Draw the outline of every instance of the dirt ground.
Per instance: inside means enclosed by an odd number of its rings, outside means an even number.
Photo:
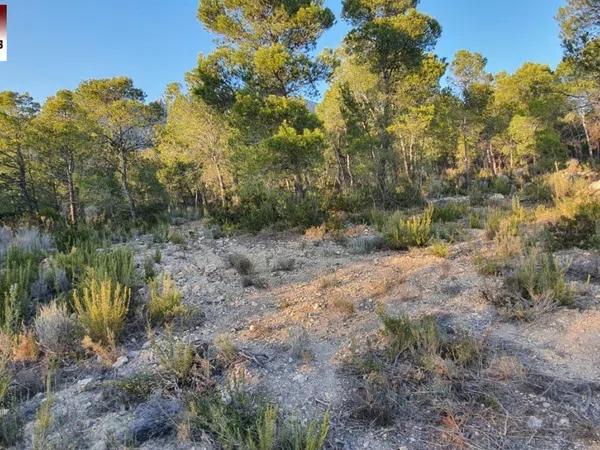
[[[471,229],[467,241],[452,245],[448,258],[435,257],[426,249],[403,252],[381,251],[368,254],[354,254],[348,246],[330,239],[312,240],[297,234],[267,234],[213,239],[199,222],[180,227],[188,239],[186,245],[154,244],[148,235],[132,242],[139,263],[160,248],[163,257],[158,269],[171,274],[184,295],[184,302],[201,310],[205,318],[176,331],[178,338],[195,343],[211,342],[216,336],[227,335],[244,356],[238,365],[248,383],[266,392],[287,414],[306,420],[329,409],[332,419],[329,447],[339,449],[516,448],[600,449],[596,434],[600,416],[600,286],[595,278],[568,272],[576,294],[575,308],[559,308],[530,323],[508,322],[483,298],[482,289],[495,289],[499,281],[478,274],[473,262],[474,255],[486,242],[481,231]],[[449,327],[468,334],[517,359],[539,381],[541,388],[515,393],[517,417],[524,423],[513,440],[505,425],[497,424],[498,431],[477,430],[457,440],[439,438],[447,435],[442,422],[425,424],[410,417],[399,417],[391,426],[377,427],[353,419],[350,406],[357,382],[343,370],[344,355],[354,346],[364,345],[380,328],[377,307],[391,314],[405,313],[414,318],[427,314],[439,315]],[[122,377],[158,367],[143,332],[125,343],[126,362],[117,368],[82,363],[58,385],[53,408],[56,419],[53,428],[56,441],[70,443],[63,448],[119,448],[114,439],[132,418],[132,410],[122,406],[103,409],[104,398],[99,385],[102,380]],[[227,254],[246,254],[255,264],[257,275],[267,283],[265,288],[243,287],[238,273],[227,265]],[[186,443],[172,436],[145,442],[143,449],[211,448],[210,442]],[[273,271],[278,259],[293,258],[293,271]],[[562,258],[568,262],[582,255],[573,250]],[[31,401],[31,408],[45,400],[42,392]],[[33,416],[25,431],[32,435]],[[599,258],[588,252],[583,259]],[[470,430],[468,422],[461,430]]]

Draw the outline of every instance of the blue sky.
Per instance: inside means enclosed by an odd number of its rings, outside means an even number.
[[[0,63],[0,90],[12,90],[29,93],[40,102],[59,89],[76,87],[81,80],[122,75],[128,76],[153,99],[160,97],[166,85],[173,81],[182,81],[184,73],[194,67],[198,52],[209,52],[213,46],[213,36],[203,30],[196,18],[197,0],[0,0],[8,5],[9,62]],[[488,58],[490,71],[513,71],[526,61],[536,61],[554,66],[559,62],[562,52],[554,17],[563,0],[421,0],[420,9],[433,16],[441,23],[443,30],[437,49],[438,54],[449,59],[458,50],[464,48],[480,52]],[[336,25],[323,36],[318,48],[338,46],[348,27],[339,19]],[[324,0],[339,18],[341,0]]]

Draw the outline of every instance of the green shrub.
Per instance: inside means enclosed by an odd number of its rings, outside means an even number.
[[[75,310],[86,333],[94,342],[110,347],[114,345],[123,327],[128,311],[130,296],[129,288],[111,280],[90,272],[81,293],[75,291],[73,298]]]
[[[0,270],[0,327],[8,332],[16,332],[22,320],[34,311],[31,295],[31,288],[33,284],[38,278],[39,255],[27,252],[19,247],[11,246],[7,251],[3,267]]]
[[[193,397],[188,406],[188,422],[192,437],[208,431],[223,449],[269,450],[320,450],[324,448],[329,428],[329,413],[325,413],[321,420],[312,419],[306,427],[294,420],[286,420],[280,416],[278,407],[255,394],[248,393],[238,386],[231,389],[227,396],[228,400],[224,400],[222,395],[215,393],[211,395],[198,395]]]
[[[483,217],[481,213],[477,211],[474,211],[470,213],[469,218],[469,227],[473,229],[481,229],[483,226]]]
[[[433,222],[452,222],[461,219],[466,213],[468,208],[466,204],[453,201],[433,206],[432,219]]]
[[[162,255],[160,249],[157,248],[154,253],[153,255],[153,259],[156,264],[160,264],[162,259]]]
[[[432,254],[441,258],[445,258],[449,256],[450,250],[449,245],[446,243],[441,241],[437,241],[433,243],[432,243],[430,247],[430,250]]]
[[[386,220],[383,232],[383,236],[387,246],[393,249],[407,249],[408,247],[415,246],[419,247],[427,245],[432,235],[432,219],[433,209],[430,205],[422,214],[413,216],[407,219],[398,211]]]
[[[573,217],[562,217],[554,224],[548,225],[547,230],[549,247],[553,250],[565,249],[576,247],[584,249],[600,249],[600,202],[594,200],[590,200],[579,205]]]
[[[552,254],[542,252],[536,249],[533,249],[523,257],[515,270],[507,279],[507,284],[512,291],[520,295],[527,300],[547,300],[562,306],[569,305],[573,302],[573,292],[566,281],[564,272],[558,265]]]
[[[144,279],[147,281],[154,279],[156,275],[154,258],[149,257],[145,257],[143,263]]]
[[[439,351],[442,339],[436,318],[429,315],[417,320],[411,320],[408,316],[404,315],[393,317],[382,312],[378,312],[383,324],[383,334],[387,337],[388,341],[387,349],[389,358],[394,361],[399,355],[408,355],[412,357],[416,357],[423,354],[435,354]]]
[[[151,338],[152,348],[162,370],[168,375],[179,381],[183,382],[190,377],[196,355],[194,348],[189,344],[175,339],[171,332],[171,328],[167,328],[164,339],[159,342],[155,341],[154,337]]]
[[[184,235],[178,230],[176,230],[169,233],[169,241],[174,244],[177,245],[185,245],[187,241]]]
[[[160,280],[154,279],[149,283],[150,297],[148,305],[148,320],[154,325],[163,323],[171,320],[177,316],[185,313],[185,308],[182,302],[182,294],[177,288],[174,281],[169,275],[165,273]]]

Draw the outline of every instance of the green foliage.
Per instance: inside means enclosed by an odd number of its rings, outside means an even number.
[[[242,387],[236,386],[228,393],[229,401],[223,400],[221,396],[215,393],[209,396],[195,396],[189,404],[188,419],[193,433],[206,430],[213,436],[222,448],[227,449],[242,448],[252,450],[323,450],[329,429],[329,414],[326,412],[321,420],[311,420],[307,426],[301,425],[298,421],[283,419],[280,415],[277,406],[269,403],[259,396],[247,393]]]
[[[433,206],[432,219],[433,222],[450,222],[455,221],[462,218],[466,213],[468,208],[464,203],[452,202],[448,202],[441,204]]]
[[[522,259],[512,275],[508,277],[507,282],[510,289],[528,300],[538,301],[547,300],[562,306],[570,305],[573,301],[573,292],[565,279],[564,271],[558,265],[553,255],[533,249],[527,254]]]
[[[16,246],[11,246],[6,254],[3,266],[0,267],[0,328],[8,333],[16,332],[20,326],[22,321],[28,317],[33,311],[33,305],[30,290],[33,283],[38,277],[38,266],[40,258],[39,255],[25,251]]]
[[[152,337],[151,341],[153,352],[157,358],[162,369],[166,374],[172,376],[177,380],[183,382],[190,377],[196,355],[194,348],[189,344],[175,339],[171,332],[171,328],[168,328],[164,339],[158,342]]]
[[[109,347],[114,346],[123,328],[128,312],[130,296],[130,289],[111,279],[105,277],[100,273],[89,271],[85,282],[80,293],[75,291],[73,297],[74,308],[87,335],[94,342]]]
[[[554,250],[571,248],[576,247],[584,249],[596,249],[600,248],[600,202],[593,200],[581,203],[577,207],[573,217],[561,217],[556,223],[548,225],[547,229],[548,235],[548,244],[550,248]]]
[[[174,281],[166,272],[161,279],[154,279],[149,282],[150,298],[148,304],[148,320],[154,325],[163,323],[171,320],[177,316],[185,313],[186,309],[182,302],[182,294],[177,288]]]
[[[412,246],[418,247],[427,245],[432,235],[432,219],[433,209],[430,205],[422,214],[413,216],[406,219],[402,213],[398,211],[387,219],[383,228],[383,236],[387,246],[393,249],[405,249]]]
[[[440,241],[436,241],[430,246],[430,250],[432,254],[441,258],[447,258],[450,252],[450,249],[447,243]]]

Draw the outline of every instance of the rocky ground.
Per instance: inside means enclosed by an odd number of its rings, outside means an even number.
[[[179,339],[199,345],[224,334],[236,345],[241,355],[233,370],[243,371],[246,382],[269,395],[287,414],[306,419],[330,410],[332,422],[328,441],[331,449],[519,448],[600,449],[598,434],[600,419],[600,327],[598,255],[579,251],[563,252],[560,260],[571,267],[568,278],[577,292],[575,307],[556,309],[529,323],[503,321],[496,308],[488,303],[481,291],[497,288],[498,280],[478,274],[472,258],[487,243],[480,230],[470,230],[466,241],[452,245],[448,258],[434,257],[428,249],[401,252],[383,251],[356,255],[348,244],[330,239],[312,239],[294,234],[270,234],[213,239],[200,222],[181,226],[187,244],[155,243],[146,235],[132,242],[139,263],[160,248],[163,258],[157,269],[170,273],[183,293],[185,303],[199,309],[203,315],[173,331]],[[390,425],[379,427],[354,418],[352,406],[357,393],[357,378],[344,369],[345,356],[356,346],[361,347],[380,330],[376,308],[382,307],[390,314],[406,313],[413,317],[429,314],[439,315],[450,328],[475,337],[495,352],[500,365],[508,361],[528,374],[525,380],[511,387],[510,382],[499,380],[507,389],[507,402],[496,406],[494,417],[462,415],[452,425],[445,416],[437,420],[422,421],[417,410],[397,417]],[[155,370],[158,364],[142,327],[123,344],[123,354],[111,368],[93,361],[83,361],[73,367],[59,370],[52,405],[53,419],[50,440],[58,448],[123,448],[123,437],[133,429],[144,430],[170,426],[182,407],[179,402],[155,398],[134,407],[111,398],[106,394],[105,382]],[[254,263],[263,287],[243,287],[238,273],[227,265],[227,256],[233,253],[246,254]],[[173,432],[164,437],[150,439],[139,445],[146,449],[213,448],[208,438],[190,444]],[[34,413],[46,397],[42,391],[25,405],[27,437],[34,434]],[[368,229],[356,228],[348,234],[370,234]]]

